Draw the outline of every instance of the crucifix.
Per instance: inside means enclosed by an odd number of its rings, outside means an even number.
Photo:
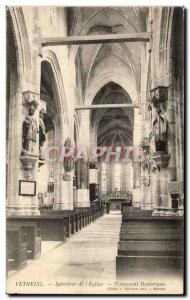
[[[31,180],[31,177],[29,173],[26,173],[25,176],[25,177],[28,182],[30,178]]]

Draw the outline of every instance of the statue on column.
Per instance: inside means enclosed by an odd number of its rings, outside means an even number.
[[[38,126],[36,118],[34,116],[35,111],[37,107],[33,101],[30,105],[28,110],[29,114],[25,118],[22,125],[22,143],[23,153],[27,152],[31,154],[35,152],[35,145],[37,141],[38,130]]]
[[[168,122],[164,114],[161,109],[160,105],[159,104],[156,108],[156,111],[157,115],[154,121],[153,122],[153,129],[152,133],[154,140],[156,151],[161,151],[166,152],[167,141],[168,123]]]
[[[41,159],[42,157],[42,148],[44,144],[44,143],[46,140],[46,128],[44,122],[44,118],[45,110],[43,109],[41,109],[39,113],[39,154]]]
[[[63,177],[64,180],[66,181],[70,181],[71,179],[71,177],[69,173],[73,170],[75,166],[74,158],[71,154],[71,156],[65,156],[64,159],[63,164],[65,173]],[[74,144],[71,138],[67,138],[64,145],[66,149],[65,155],[66,154],[68,154],[73,147],[74,150]]]

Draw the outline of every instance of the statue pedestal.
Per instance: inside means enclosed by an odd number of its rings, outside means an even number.
[[[73,210],[73,174],[72,172],[70,173],[66,173],[62,179],[61,183],[60,192],[60,197],[55,197],[55,201],[53,206],[53,210]]]
[[[154,205],[152,197],[151,186],[143,186],[141,196],[142,194],[141,210],[152,210],[154,209]]]
[[[168,165],[169,160],[170,156],[164,152],[162,151],[156,151],[158,152],[154,152],[152,155],[152,160],[154,160],[155,161],[157,166],[161,169],[162,168],[166,168]]]
[[[132,206],[138,208],[142,207],[141,206],[142,197],[142,193],[140,188],[134,188],[133,191],[133,195]]]
[[[38,155],[34,155],[24,154],[20,157],[20,159],[23,165],[23,169],[26,170],[33,170],[35,166],[36,162],[38,159]]]
[[[153,216],[167,216],[172,215],[171,200],[167,190],[168,173],[168,169],[167,168],[170,156],[167,154],[161,151],[156,151],[158,152],[153,153],[151,158],[155,161],[157,168],[153,174],[152,178],[153,196],[154,207]]]
[[[89,196],[90,192],[89,189],[85,189],[86,188],[82,189],[78,189],[76,190],[77,200],[76,205],[75,203],[76,208],[82,208],[80,207],[85,208],[90,207],[90,194]]]
[[[38,202],[37,192],[35,195],[25,195],[19,194],[14,204],[12,204],[9,206],[7,206],[7,215],[13,215],[17,216],[28,215],[39,215]],[[37,154],[33,154],[26,151],[20,156],[20,159],[22,163],[23,168],[26,173],[26,181],[31,180],[36,181],[35,170],[36,172],[36,163],[38,160],[38,156]],[[19,190],[19,183],[17,183],[17,190]]]

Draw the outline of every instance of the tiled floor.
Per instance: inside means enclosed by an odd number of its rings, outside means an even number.
[[[54,245],[58,247],[52,248],[48,242],[42,246],[43,252],[41,257],[31,263],[26,267],[12,276],[7,281],[7,287],[14,287],[16,282],[23,281],[42,281],[51,284],[52,280],[56,281],[91,280],[115,280],[115,261],[117,253],[117,244],[119,239],[119,235],[121,220],[121,214],[112,212],[108,215],[105,215],[80,231],[74,235],[67,241],[65,243]]]

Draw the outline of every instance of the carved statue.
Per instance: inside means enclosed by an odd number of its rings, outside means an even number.
[[[39,113],[39,152],[41,157],[42,153],[42,148],[44,144],[44,143],[46,140],[46,128],[44,122],[44,118],[45,110],[43,109],[41,109]]]
[[[142,182],[144,186],[149,186],[150,184],[150,143],[148,138],[144,138],[143,143],[142,141],[142,145],[143,155],[144,159],[142,163]]]
[[[168,126],[168,122],[165,116],[160,107],[161,106],[157,106],[156,109],[157,115],[154,121],[153,122],[153,129],[152,134],[154,138],[154,140],[156,151],[162,151],[166,152],[167,138]]]
[[[66,173],[67,173],[71,172],[74,168],[74,158],[71,156],[67,156],[69,157],[64,157],[64,169]],[[73,146],[74,146],[73,143],[72,139],[71,138],[67,138],[65,142],[65,146],[67,149],[66,154],[68,150],[68,153]]]
[[[25,117],[25,118],[22,125],[22,144],[23,152],[28,151],[26,152],[32,153],[35,151],[34,148],[34,146],[37,141],[38,127],[37,122],[34,116],[33,116],[36,109],[36,108],[32,103],[29,107],[29,115]]]
[[[64,161],[64,168],[66,173],[71,172],[74,168],[74,159],[71,157],[67,157],[69,158],[65,158]]]

